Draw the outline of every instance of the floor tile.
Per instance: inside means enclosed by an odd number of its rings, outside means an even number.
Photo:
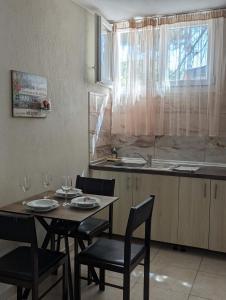
[[[106,282],[107,282],[122,286],[123,284],[123,275],[118,273],[107,271],[106,272]],[[143,267],[141,266],[137,266],[139,267],[135,268],[131,274],[131,281],[130,283],[132,288],[136,283],[138,283],[143,277]]]
[[[152,300],[186,300],[188,299],[188,295],[184,293],[170,290],[163,289],[158,287],[151,287],[150,290],[149,295],[149,299]],[[134,289],[133,291],[133,295],[134,299],[143,299],[143,284],[137,284]]]
[[[180,268],[184,268],[194,270],[198,270],[202,259],[202,255],[197,253],[189,252],[183,252],[175,251],[171,249],[161,249],[156,255],[152,261],[152,265],[167,265],[174,266]]]
[[[194,283],[191,293],[191,295],[209,299],[214,300],[225,300],[226,298],[226,276],[217,275],[209,273],[201,272],[199,272]]]
[[[151,268],[149,277],[150,279],[150,289],[157,288],[168,290],[176,292],[180,292],[185,294],[188,295],[191,290],[197,272],[193,270],[181,268],[173,267],[175,266],[159,265],[152,265]],[[139,280],[139,283],[142,284],[143,280],[143,278]]]
[[[217,254],[209,254],[203,258],[200,268],[200,271],[211,273],[219,275],[223,275],[226,276],[226,257],[225,255]]]

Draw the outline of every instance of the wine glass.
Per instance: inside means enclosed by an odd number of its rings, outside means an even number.
[[[44,199],[48,199],[48,190],[50,186],[52,182],[52,177],[51,175],[47,173],[43,173],[42,176],[42,184],[45,190],[46,188],[46,191],[47,189],[46,194],[44,197]]]
[[[72,188],[72,178],[69,176],[64,176],[62,177],[61,186],[62,189],[65,193],[65,201],[64,203],[65,205],[68,204],[67,197],[68,199],[68,193]]]
[[[30,190],[31,186],[31,179],[29,175],[26,175],[20,178],[19,179],[19,186],[24,193],[25,193]],[[23,201],[23,205],[25,202],[26,201]]]

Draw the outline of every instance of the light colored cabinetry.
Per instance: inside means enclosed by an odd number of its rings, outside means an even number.
[[[135,205],[141,202],[151,194],[156,195],[155,201],[152,220],[152,224],[151,237],[153,240],[171,243],[177,243],[178,214],[178,177],[146,174],[134,174],[133,205]],[[134,235],[140,238],[144,236],[144,227],[140,227]]]
[[[94,177],[110,179],[115,178],[116,182],[115,189],[115,195],[119,196],[119,200],[114,205],[113,233],[124,235],[130,209],[132,205],[136,205],[140,203],[151,194],[155,194],[156,198],[153,212],[152,225],[152,239],[158,241],[213,250],[215,251],[226,252],[226,181],[205,179],[186,177],[180,177],[150,174],[132,173],[108,171],[90,170],[90,175]],[[144,226],[135,231],[135,236],[141,238],[144,236]],[[108,209],[100,213],[101,217],[108,218]]]
[[[91,170],[91,176],[93,177],[110,179],[115,178],[116,182],[115,191],[115,195],[119,196],[119,200],[114,205],[114,218],[113,231],[114,233],[124,235],[128,218],[130,208],[132,205],[136,205],[140,203],[151,194],[156,195],[156,200],[154,206],[152,224],[152,239],[154,240],[172,243],[177,243],[178,213],[178,177],[145,174],[103,171]],[[144,237],[144,227],[140,227],[135,233],[135,237]]]
[[[201,179],[193,178],[186,178],[180,177],[179,194],[179,215],[178,238],[178,244],[208,249],[209,228],[210,224],[209,220],[210,196],[210,180]]]
[[[212,250],[217,251],[226,252],[226,182],[224,181],[216,180],[212,180],[211,183],[211,193],[210,216],[210,224],[209,245],[209,249]]]

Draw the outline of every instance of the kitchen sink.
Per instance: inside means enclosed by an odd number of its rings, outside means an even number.
[[[174,167],[174,165],[169,163],[156,162],[152,162],[151,166],[144,165],[142,169],[158,170],[163,170],[167,171],[168,170],[172,170]]]
[[[136,168],[154,170],[173,170],[171,169],[175,166],[173,164],[161,162],[152,161],[152,162],[151,166],[147,165],[147,163],[145,160],[137,158],[124,158],[120,161],[110,163],[112,167],[119,167],[132,168]]]
[[[120,166],[124,167],[137,168],[141,168],[145,166],[146,162],[140,163],[136,163],[130,162],[132,163],[126,162],[117,162],[116,164],[115,162],[113,166],[117,166],[120,167]]]

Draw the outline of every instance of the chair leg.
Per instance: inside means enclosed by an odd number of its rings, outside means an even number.
[[[51,234],[51,243],[50,247],[51,251],[55,251],[55,234]]]
[[[99,289],[100,291],[104,291],[105,289],[105,269],[101,268],[100,271],[100,275],[99,282],[100,280],[99,285]]]
[[[88,271],[88,284],[89,286],[92,282],[92,275],[91,268],[88,266],[87,265]],[[88,246],[92,244],[92,239],[89,239],[88,242]]]
[[[128,271],[124,273],[123,280],[123,300],[129,300],[130,298],[130,275],[129,271]]]
[[[22,294],[22,287],[17,287],[17,300],[22,300],[23,299]]]
[[[150,252],[149,248],[146,252],[145,258],[144,261],[144,278],[143,295],[143,299],[145,300],[149,300],[149,280],[150,264]]]
[[[81,266],[78,261],[77,258],[75,262],[74,279],[74,288],[75,300],[81,300],[81,281],[80,276],[81,278]]]
[[[38,286],[34,285],[32,288],[32,300],[38,300]]]
[[[95,267],[90,267],[91,272],[92,276],[93,279],[96,285],[99,284],[99,279],[94,268]],[[79,237],[78,242],[80,247],[82,251],[86,249],[84,242]]]
[[[61,235],[57,235],[56,251],[59,252],[60,251],[61,239]],[[56,275],[58,274],[58,269],[56,269],[53,274]]]
[[[63,266],[63,273],[62,288],[62,300],[68,300],[68,263],[66,260]]]
[[[68,237],[65,236],[64,238],[65,242],[65,249],[68,259],[68,282],[69,290],[70,300],[73,300],[73,291],[72,274],[71,270],[70,253],[69,246]]]

